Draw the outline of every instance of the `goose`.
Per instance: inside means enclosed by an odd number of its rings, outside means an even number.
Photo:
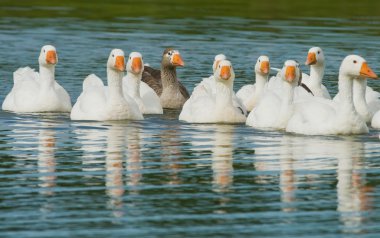
[[[289,118],[292,115],[293,107],[294,89],[298,86],[300,78],[300,72],[299,65],[296,61],[292,60],[286,60],[280,74],[282,81],[282,94],[279,95],[278,92],[270,90],[266,90],[262,96],[256,107],[252,110],[248,116],[246,123],[248,125],[257,128],[262,128],[285,129]]]
[[[213,73],[213,74],[207,78],[203,78],[203,80],[198,84],[203,86],[208,91],[213,94],[217,93],[216,92],[216,88],[215,84],[216,80],[215,79],[214,74],[218,67],[219,63],[223,60],[227,60],[227,57],[223,54],[219,54],[214,57],[213,67],[212,65]],[[242,102],[236,95],[234,91],[232,91],[232,95],[231,93],[233,105],[237,108],[246,116],[248,115],[247,109],[246,108]]]
[[[325,59],[324,54],[321,48],[319,47],[313,47],[309,49],[307,57],[305,64],[310,66],[310,75],[304,74],[302,74],[302,83],[304,84],[310,89],[314,96],[320,97],[328,99],[332,99],[326,87],[322,84],[322,80],[324,75],[325,67]]]
[[[344,135],[368,133],[368,128],[364,119],[356,112],[353,102],[353,80],[362,80],[366,77],[371,78],[377,78],[377,76],[369,67],[365,59],[357,55],[349,55],[342,61],[339,72],[339,80],[338,85],[341,96],[341,100],[338,102],[321,98],[314,97],[314,100],[310,100],[303,102],[296,103],[294,112],[288,123],[286,130],[288,132],[311,135],[335,135],[342,134]]]
[[[71,108],[72,108],[70,96],[64,88],[55,81],[55,66],[58,62],[57,52],[55,47],[51,45],[44,45],[41,49],[38,61],[39,61],[39,72],[37,72],[33,69],[29,67],[20,68],[13,73],[13,79],[14,83],[13,87],[5,99],[2,105],[2,109],[4,110],[16,112],[70,112]]]
[[[355,109],[358,113],[366,122],[367,123],[371,123],[371,121],[375,113],[379,110],[380,110],[380,100],[376,95],[377,92],[372,90],[372,88],[368,87],[367,84],[367,80],[368,79],[364,78],[361,80],[354,80],[353,83],[353,100]],[[341,97],[340,93],[337,93],[333,100],[337,102],[341,101]],[[366,94],[368,93],[369,95]]]
[[[181,67],[185,65],[180,54],[178,50],[175,50],[171,48],[168,48],[164,50],[161,63],[161,70],[157,70],[145,65],[142,77],[142,81],[148,84],[160,97],[160,101],[163,108],[180,109],[189,97],[189,93],[185,87],[177,78],[176,67]]]
[[[192,95],[185,103],[179,116],[179,120],[180,120],[192,123],[245,123],[246,118],[242,111],[235,107],[232,100],[233,84],[235,76],[231,62],[227,60],[221,60],[219,63],[214,73],[215,86],[215,94],[207,90],[204,85],[200,84],[194,89]]]
[[[128,73],[122,78],[123,84],[123,91],[125,96],[130,96],[135,100],[139,107],[140,111],[144,114],[163,114],[163,109],[160,103],[160,99],[156,92],[145,83],[141,81],[142,73],[144,69],[143,59],[142,55],[138,52],[130,53],[126,68]]]
[[[252,110],[257,104],[266,87],[268,80],[270,65],[269,57],[263,55],[258,58],[255,67],[256,83],[243,86],[236,94],[236,96],[240,99],[247,110],[248,111],[252,111]]]
[[[143,118],[138,106],[134,100],[127,95],[123,94],[122,81],[125,69],[125,63],[124,52],[119,49],[113,49],[110,54],[107,63],[107,76],[108,86],[105,86],[100,78],[93,74],[87,76],[83,83],[83,90],[72,109],[71,114],[71,120],[93,120],[97,121],[118,120],[130,119],[135,120],[142,120]]]

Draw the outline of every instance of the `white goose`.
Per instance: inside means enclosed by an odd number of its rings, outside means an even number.
[[[247,111],[252,111],[252,110],[257,104],[263,93],[264,92],[267,85],[269,73],[270,66],[269,57],[265,56],[260,56],[257,61],[255,65],[255,67],[256,83],[243,86],[236,94],[236,95],[247,109]]]
[[[39,57],[39,72],[35,72],[35,70],[28,67],[20,68],[14,72],[14,85],[12,89],[6,97],[2,105],[2,109],[5,110],[17,112],[70,112],[71,108],[71,100],[69,95],[64,88],[55,81],[55,66],[58,61],[58,59],[55,47],[50,45],[46,45],[42,47]]]
[[[213,94],[217,93],[216,92],[216,82],[214,74],[215,72],[218,68],[220,62],[227,59],[225,55],[223,54],[219,54],[215,56],[213,64],[213,74],[211,75],[207,78],[203,78],[203,79],[199,85],[201,85],[209,92]],[[232,101],[233,105],[237,108],[246,116],[248,115],[246,107],[244,105],[241,100],[237,97],[235,93],[232,88]]]
[[[306,85],[312,92],[315,96],[324,98],[328,99],[332,99],[326,87],[322,84],[322,80],[324,75],[325,67],[325,59],[324,54],[321,48],[319,47],[313,47],[309,49],[306,62],[305,63],[306,65],[310,65],[310,76],[306,74],[302,74],[302,83]]]
[[[123,78],[123,91],[125,96],[130,96],[135,100],[139,107],[140,111],[144,114],[163,114],[163,109],[161,105],[159,97],[153,89],[148,86],[145,82],[141,82],[142,74],[144,69],[143,58],[141,54],[137,52],[130,53],[126,68],[127,68],[127,74]]]
[[[122,79],[124,74],[125,66],[124,52],[119,49],[115,49],[110,52],[107,64],[107,76],[108,86],[104,86],[102,80],[93,74],[89,75],[83,82],[83,91],[77,100],[71,112],[71,120],[95,120],[99,121],[132,119],[137,120],[144,119],[135,101],[127,95],[123,95],[122,84]]]
[[[283,68],[281,69],[280,74],[282,81],[282,93],[279,95],[278,93],[271,90],[266,90],[256,107],[251,111],[247,119],[246,124],[253,127],[258,128],[264,128],[285,129],[289,118],[291,117],[293,110],[293,105],[294,91],[298,84],[300,79],[300,72],[299,65],[296,61],[292,60],[287,60],[284,64]]]
[[[367,86],[367,81],[365,78],[361,80],[354,80],[353,85],[353,100],[355,108],[358,113],[367,123],[371,123],[371,121],[375,113],[379,110],[380,110],[380,100],[379,98],[375,96],[377,92],[372,90],[373,89]],[[339,92],[334,98],[334,102],[335,101],[339,102],[341,100],[341,96]]]
[[[217,68],[214,73],[215,86],[214,84],[215,93],[208,91],[204,85],[200,84],[194,89],[192,95],[185,103],[178,119],[181,120],[192,123],[241,123],[245,122],[246,118],[242,111],[233,105],[232,95],[233,91],[233,83],[235,76],[231,63],[227,60],[221,60],[219,63]]]
[[[348,55],[343,61],[340,67],[339,74],[339,93],[341,94],[341,98],[340,102],[314,97],[314,100],[310,100],[296,104],[294,113],[287,125],[286,131],[303,134],[314,135],[357,134],[368,133],[368,128],[364,120],[356,111],[353,102],[353,80],[362,80],[366,77],[373,78],[377,77],[375,73],[369,68],[366,62],[362,57],[355,55]]]

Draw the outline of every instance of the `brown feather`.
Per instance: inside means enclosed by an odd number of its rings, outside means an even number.
[[[162,91],[161,72],[148,66],[145,66],[144,69],[142,76],[142,81],[146,83],[156,92],[158,96],[161,96],[162,92]]]

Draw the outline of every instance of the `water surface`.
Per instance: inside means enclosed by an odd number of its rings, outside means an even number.
[[[199,237],[213,236],[264,237],[378,237],[380,216],[379,166],[380,162],[379,131],[372,129],[368,135],[352,136],[298,136],[279,131],[256,130],[242,125],[200,125],[183,123],[177,120],[179,111],[165,111],[165,115],[149,115],[142,121],[100,122],[71,122],[67,114],[17,114],[1,111],[0,116],[0,234],[4,237],[99,237],[144,236],[151,237],[174,236]],[[19,67],[28,65],[36,68],[40,47],[45,44],[53,44],[57,47],[59,60],[56,70],[56,78],[69,92],[74,102],[80,92],[84,77],[92,72],[105,79],[105,63],[111,48],[122,48],[125,52],[140,51],[151,66],[158,67],[163,48],[174,45],[182,54],[187,66],[178,70],[178,75],[190,91],[201,78],[211,74],[212,61],[215,54],[224,53],[231,59],[236,72],[235,89],[253,81],[253,66],[258,56],[264,53],[270,57],[272,65],[280,67],[286,58],[305,62],[308,48],[317,45],[323,48],[327,59],[325,82],[332,94],[336,94],[337,74],[340,62],[348,54],[355,53],[364,56],[375,72],[380,73],[379,41],[380,19],[306,18],[267,20],[258,20],[235,17],[209,17],[204,19],[188,18],[174,19],[121,17],[113,20],[88,20],[81,18],[24,18],[2,17],[0,21],[1,42],[0,47],[0,101],[12,87],[12,73]],[[371,80],[370,85],[379,90],[379,83]]]

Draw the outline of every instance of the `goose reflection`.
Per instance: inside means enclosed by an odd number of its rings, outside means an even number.
[[[371,200],[369,192],[372,188],[365,184],[366,182],[363,165],[364,155],[363,143],[350,137],[309,137],[289,135],[284,135],[278,141],[278,147],[279,154],[277,158],[268,157],[269,154],[273,154],[274,148],[269,148],[265,146],[256,148],[256,155],[255,168],[259,171],[269,171],[273,174],[279,171],[279,185],[281,193],[282,210],[287,212],[297,210],[297,191],[302,183],[307,184],[320,183],[321,177],[319,172],[312,172],[319,170],[332,171],[336,170],[337,187],[337,206],[345,231],[356,232],[360,232],[361,224],[363,220],[363,211],[371,209]],[[266,182],[265,176],[258,176],[257,182],[262,183]],[[335,178],[330,178],[330,180],[335,180]],[[314,199],[323,199],[323,197]]]
[[[56,185],[56,176],[55,174],[56,170],[56,166],[55,153],[56,147],[55,130],[51,129],[52,125],[43,121],[42,127],[39,131],[38,136],[38,164],[39,180],[41,181],[39,185],[42,189],[39,193],[46,195],[54,195],[53,189]]]
[[[140,134],[140,129],[137,127],[132,126],[127,128],[127,149],[128,153],[127,154],[128,158],[127,159],[127,169],[128,173],[127,174],[128,178],[127,183],[130,190],[130,193],[134,194],[138,194],[138,186],[142,177],[141,170],[142,170],[141,157]]]
[[[123,162],[124,162],[126,151],[126,128],[128,125],[121,122],[85,122],[76,124],[77,128],[75,132],[77,135],[77,139],[81,145],[81,149],[83,152],[82,160],[84,172],[88,182],[93,186],[93,182],[92,178],[102,176],[96,171],[104,171],[104,165],[105,167],[105,179],[106,193],[109,198],[108,203],[109,208],[111,209],[114,217],[119,217],[123,216],[123,196],[125,192],[123,176],[124,172]],[[105,166],[104,163],[104,156],[105,158]]]
[[[212,163],[213,179],[213,183],[214,191],[219,192],[228,192],[233,181],[233,140],[232,136],[234,127],[231,125],[214,125],[215,131],[212,139],[214,145],[212,149]]]
[[[107,193],[110,199],[109,204],[113,210],[114,217],[123,217],[123,196],[125,191],[124,187],[123,178],[123,161],[125,157],[126,133],[125,125],[113,124],[115,125],[111,125],[107,131],[107,137],[106,160],[106,187]]]

